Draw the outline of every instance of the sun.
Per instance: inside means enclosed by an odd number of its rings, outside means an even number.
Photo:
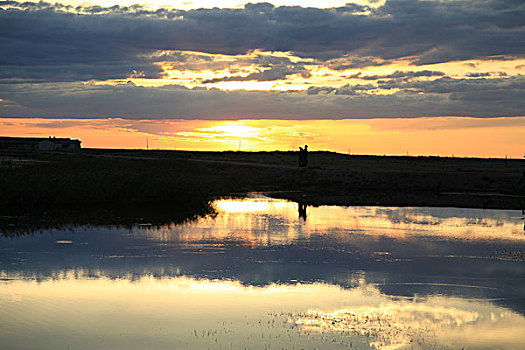
[[[228,124],[224,125],[218,125],[203,129],[201,131],[216,133],[226,137],[239,138],[256,138],[260,130],[259,128],[244,125],[236,124]]]

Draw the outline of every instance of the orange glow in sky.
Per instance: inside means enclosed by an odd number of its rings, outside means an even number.
[[[509,118],[464,118],[440,117],[439,118],[340,120],[312,120],[308,121],[286,120],[249,120],[227,121],[179,120],[72,119],[28,119],[0,118],[0,127],[4,136],[46,137],[50,136],[79,138],[85,148],[114,148],[145,149],[148,143],[150,149],[200,150],[213,151],[235,150],[252,151],[295,150],[301,145],[309,144],[311,150],[327,150],[351,154],[406,155],[429,155],[480,157],[505,157],[522,158],[525,151],[525,117]]]

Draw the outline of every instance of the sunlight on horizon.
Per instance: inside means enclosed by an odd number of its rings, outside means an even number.
[[[67,137],[81,139],[83,148],[102,148],[153,149],[207,151],[284,151],[295,150],[307,143],[312,151],[325,150],[348,154],[403,155],[417,156],[422,155],[511,158],[522,159],[525,152],[523,137],[525,133],[525,117],[503,118],[471,118],[437,117],[433,118],[394,118],[326,120],[227,120],[223,121],[193,120],[127,120],[115,118],[99,119],[0,118],[1,136],[30,137]]]
[[[227,124],[214,126],[207,128],[200,129],[200,131],[205,132],[233,137],[241,138],[246,137],[255,137],[260,130],[260,128],[252,127],[244,125],[234,122],[230,122]]]

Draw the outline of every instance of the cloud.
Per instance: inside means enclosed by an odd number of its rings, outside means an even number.
[[[356,78],[367,80],[390,79],[405,79],[424,77],[437,77],[447,75],[443,72],[437,71],[422,70],[424,71],[395,71],[394,73],[386,75],[380,75],[362,76],[359,74]]]
[[[411,57],[418,64],[493,57],[522,56],[525,52],[525,39],[523,23],[525,16],[525,4],[520,1],[503,0],[483,1],[471,0],[449,1],[390,0],[378,8],[361,7],[354,5],[330,9],[275,6],[268,4],[249,4],[240,9],[200,9],[184,11],[163,8],[152,10],[136,5],[127,7],[117,6],[106,8],[98,6],[72,8],[61,4],[4,2],[0,6],[0,51],[1,79],[27,79],[39,81],[76,81],[98,79],[126,78],[135,71],[153,79],[162,73],[151,54],[160,50],[190,51],[217,54],[239,55],[254,50],[292,52],[302,57],[314,58],[334,69],[383,64],[394,59]]]
[[[352,56],[348,54],[345,54],[340,57],[329,59],[323,62],[325,66],[333,70],[343,70],[376,66],[386,65],[392,63],[392,60],[385,60],[378,57],[370,56]]]
[[[307,94],[310,95],[325,94],[329,94],[337,89],[333,87],[324,87],[312,86],[307,89]]]
[[[449,77],[444,77],[431,81],[397,82],[393,80],[389,82],[380,82],[379,88],[384,89],[402,89],[407,92],[412,91],[415,93],[427,95],[441,95],[448,96],[449,103],[459,102],[463,103],[464,110],[480,111],[483,107],[487,111],[485,115],[500,116],[516,116],[523,115],[525,103],[525,76],[520,76],[494,78],[456,79]],[[474,112],[473,116],[478,115]]]
[[[417,118],[416,120],[412,119],[393,119],[389,121],[384,120],[380,123],[376,123],[372,122],[372,129],[380,131],[392,130],[395,131],[424,131],[447,130],[453,130],[480,129],[485,128],[489,129],[500,128],[521,128],[525,128],[525,117],[503,118],[462,118],[438,117],[436,118]]]
[[[188,88],[175,85],[159,87],[142,87],[131,84],[124,84],[115,86],[74,83],[24,84],[11,84],[3,86],[1,95],[12,103],[0,106],[0,116],[17,117],[78,118],[93,118],[120,117],[126,119],[206,119],[213,120],[238,119],[327,119],[412,117],[429,116],[463,116],[482,117],[505,116],[522,116],[525,109],[525,76],[489,79],[482,78],[470,79],[454,79],[445,77],[432,81],[393,82],[380,84],[381,89],[402,88],[398,92],[388,95],[372,94],[368,92],[378,88],[370,84],[348,85],[338,88],[313,88],[306,91],[279,92],[275,91],[224,91],[216,89]]]
[[[284,79],[291,75],[298,74],[305,78],[309,78],[311,75],[308,69],[302,65],[281,63],[279,64],[271,65],[269,69],[249,74],[245,76],[232,76],[219,78],[215,78],[203,81],[204,84],[221,82],[234,81],[270,81]]]
[[[503,95],[504,93],[521,92],[525,97],[525,76],[520,76],[494,78],[492,79],[482,78],[476,79],[444,77],[430,81],[416,81],[408,82],[391,80],[387,82],[380,82],[379,87],[383,89],[406,89],[415,90],[419,92],[446,94],[449,93],[466,93],[475,94],[484,91],[500,91]]]
[[[350,85],[348,84],[340,88],[336,89],[335,90],[335,94],[338,95],[356,95],[365,91],[374,90],[378,89],[376,87],[370,84],[360,84]]]
[[[191,75],[192,82],[205,84],[233,81],[264,81],[285,80],[294,75],[309,78],[312,71],[324,69],[342,70],[390,64],[401,58],[406,63],[420,64],[477,59],[523,57],[525,53],[525,2],[509,0],[464,0],[448,1],[390,0],[378,7],[352,5],[328,9],[276,6],[267,3],[247,4],[244,8],[179,10],[164,8],[152,10],[142,6],[68,6],[59,4],[5,1],[0,6],[0,115],[18,117],[103,118],[116,115],[128,119],[229,119],[233,118],[314,119],[375,118],[434,116],[522,116],[525,109],[524,77],[484,72],[471,72],[463,79],[447,76],[446,72],[413,67],[384,74],[347,73],[346,79],[362,79],[364,84],[325,86],[334,83],[325,78],[322,86],[312,86],[305,91],[273,92],[222,91],[217,89],[187,88],[182,86],[142,87],[131,84],[113,85],[81,84],[82,81],[127,80],[130,76],[155,79],[165,77],[165,69],[199,72],[212,71],[209,75]],[[466,62],[464,67],[477,68],[472,62]]]
[[[486,77],[490,77],[491,74],[488,72],[485,72],[481,73],[469,73],[465,76],[472,78]]]

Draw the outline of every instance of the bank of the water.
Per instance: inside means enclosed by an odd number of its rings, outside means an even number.
[[[2,154],[0,178],[0,210],[19,213],[30,210],[47,211],[58,209],[77,210],[113,210],[117,208],[170,208],[175,211],[199,207],[216,197],[255,191],[268,192],[273,196],[311,205],[333,204],[342,205],[442,206],[502,209],[525,209],[525,160],[444,158],[436,157],[402,157],[352,156],[327,152],[310,152],[308,168],[298,168],[296,152],[202,152],[103,150],[84,150],[74,154],[41,153],[25,154]]]
[[[335,193],[328,191],[275,191],[273,192],[266,192],[267,195],[276,198],[284,199],[308,205],[318,206],[325,205],[358,206],[384,206],[407,207],[446,207],[467,208],[490,209],[514,209],[521,210],[525,208],[525,197],[518,195],[511,195],[499,193],[482,193],[447,192],[437,193],[428,191],[414,192],[364,191],[348,191],[344,193]]]

